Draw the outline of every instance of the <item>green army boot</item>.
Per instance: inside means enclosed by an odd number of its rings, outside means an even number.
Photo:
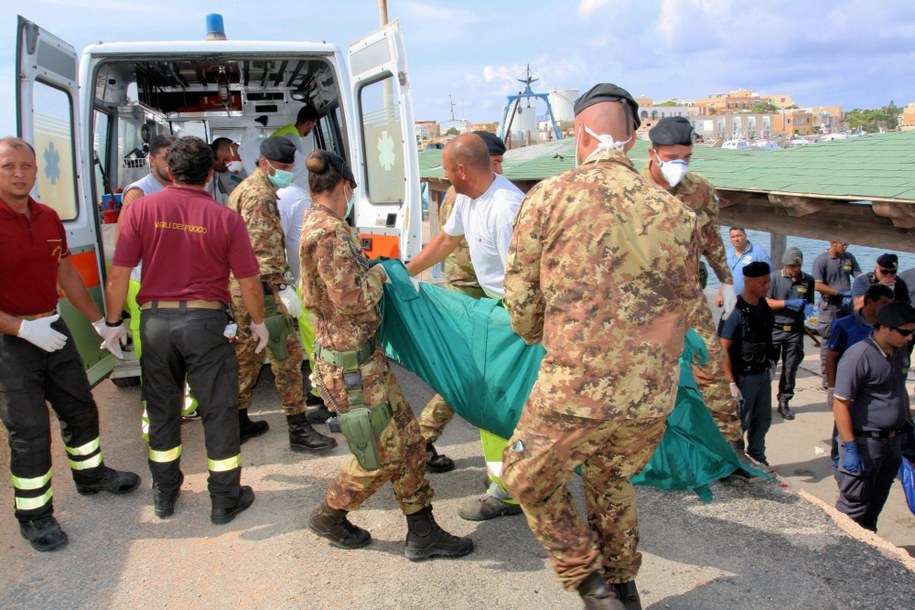
[[[627,610],[627,608],[618,598],[614,587],[608,585],[599,572],[595,571],[590,574],[577,588],[583,602],[585,610]]]
[[[457,558],[471,553],[475,547],[471,539],[454,536],[443,530],[434,519],[431,506],[428,506],[418,512],[407,516],[408,532],[405,544],[405,557],[411,561],[420,561],[437,557],[448,558]]]

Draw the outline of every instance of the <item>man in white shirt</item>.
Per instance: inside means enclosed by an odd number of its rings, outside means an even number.
[[[472,263],[480,286],[490,298],[500,299],[505,296],[503,284],[514,219],[524,197],[524,193],[501,175],[492,172],[489,150],[483,138],[473,133],[455,137],[443,150],[443,165],[446,177],[458,193],[452,213],[444,227],[407,266],[408,271],[414,276],[446,258],[466,238]],[[481,429],[481,441],[491,484],[486,493],[479,497],[466,500],[459,509],[459,515],[465,519],[479,521],[506,515],[521,515],[521,508],[501,484],[501,456],[507,441]]]

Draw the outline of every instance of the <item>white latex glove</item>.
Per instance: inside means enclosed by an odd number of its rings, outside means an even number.
[[[93,326],[98,335],[103,339],[105,338],[106,322],[104,317],[92,323]]]
[[[834,388],[827,388],[827,395],[826,402],[829,409],[831,410],[833,409],[834,395]]]
[[[254,337],[258,339],[258,344],[255,349],[255,353],[258,354],[266,348],[269,338],[269,334],[266,325],[263,323],[256,323],[252,321],[249,327]]]
[[[736,305],[737,297],[733,284],[724,283],[721,285],[723,304],[723,309],[725,314],[730,313]]]
[[[288,285],[283,289],[278,292],[279,297],[283,303],[289,315],[290,315],[294,318],[299,318],[302,314],[302,305],[292,285]]]
[[[34,320],[21,320],[20,327],[17,336],[29,342],[46,351],[51,352],[59,350],[66,344],[67,338],[65,335],[51,328],[51,324],[59,319],[60,315],[55,313],[55,315]]]
[[[735,402],[742,403],[744,399],[740,390],[736,383],[731,382],[729,386],[731,395]]]
[[[410,278],[411,282],[413,285],[416,292],[417,293],[421,292],[420,291],[420,282],[418,278],[411,276]]]
[[[118,358],[123,360],[124,356],[122,348],[127,344],[127,327],[123,322],[115,326],[108,326],[106,323],[104,327],[103,341],[101,347],[108,350],[111,354]]]

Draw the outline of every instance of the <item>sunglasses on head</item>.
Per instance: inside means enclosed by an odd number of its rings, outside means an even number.
[[[879,267],[879,271],[883,274],[888,275],[894,275],[898,272],[894,269],[888,269],[881,267]]]
[[[902,337],[909,337],[915,333],[915,328],[905,329],[895,327],[891,329],[900,334]]]

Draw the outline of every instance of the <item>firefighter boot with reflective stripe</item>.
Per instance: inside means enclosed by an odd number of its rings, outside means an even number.
[[[241,486],[239,496],[237,499],[226,504],[221,503],[217,504],[215,498],[211,513],[211,521],[215,524],[225,524],[230,522],[240,513],[248,508],[253,504],[255,497],[253,490],[250,486]]]
[[[347,511],[329,508],[325,502],[314,510],[308,520],[308,527],[316,534],[330,541],[331,546],[346,549],[354,549],[362,547],[371,542],[371,536],[369,532],[352,524],[347,517]]]
[[[23,538],[27,539],[35,550],[43,552],[52,551],[67,545],[68,539],[66,533],[62,531],[57,521],[54,517],[50,516],[42,517],[30,521],[20,522],[20,531]]]
[[[577,588],[583,602],[585,610],[627,610],[625,605],[618,599],[614,588],[607,584],[599,573],[596,571],[590,574]]]
[[[457,558],[471,553],[474,548],[474,542],[469,538],[463,538],[452,535],[442,529],[433,518],[431,505],[418,512],[407,516],[408,530],[405,546],[405,557],[411,561],[420,561],[437,557],[450,558]]]
[[[287,420],[289,431],[290,449],[297,452],[316,451],[320,451],[333,448],[337,446],[337,442],[334,438],[326,436],[316,431],[308,421],[305,413],[295,415],[287,416]]]
[[[141,480],[137,474],[125,471],[118,471],[103,465],[90,471],[78,472],[74,471],[74,479],[77,491],[82,495],[91,495],[103,490],[113,494],[125,494],[136,490],[140,484]]]
[[[269,428],[268,422],[262,420],[256,421],[250,419],[248,415],[247,409],[241,409],[238,411],[239,417],[239,429],[240,445],[253,438],[258,437],[266,433]]]

